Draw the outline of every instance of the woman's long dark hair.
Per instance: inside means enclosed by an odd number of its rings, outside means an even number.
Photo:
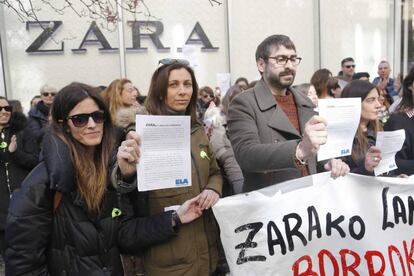
[[[74,167],[75,175],[78,190],[86,202],[88,209],[92,211],[98,211],[104,195],[107,185],[108,163],[114,142],[113,129],[109,111],[96,89],[88,85],[80,83],[73,83],[61,89],[54,99],[51,111],[52,118],[51,127],[51,132],[60,138],[68,145]],[[105,114],[105,120],[103,130],[103,137],[101,142],[95,149],[93,159],[87,153],[86,146],[78,142],[71,134],[69,129],[67,117],[72,109],[79,103],[87,98],[91,98]]]
[[[401,102],[398,106],[396,112],[407,112],[405,111],[410,110],[414,109],[414,103],[413,94],[414,92],[409,89],[409,87],[413,85],[414,81],[414,66],[410,71],[408,75],[404,78],[402,85],[403,93],[402,97]]]
[[[329,95],[327,87],[327,83],[332,74],[328,69],[323,68],[316,71],[314,73],[311,78],[310,83],[314,86],[318,96],[318,98],[325,98]]]
[[[167,107],[165,101],[167,97],[168,83],[170,72],[173,70],[181,69],[183,68],[188,71],[191,76],[192,82],[192,86],[193,92],[191,97],[190,102],[184,114],[191,116],[191,122],[193,126],[197,122],[196,109],[197,99],[198,85],[195,76],[194,71],[187,65],[176,62],[169,65],[163,65],[157,69],[154,73],[152,77],[150,86],[147,98],[145,104],[145,106],[149,114],[156,115],[163,115],[167,114]]]
[[[366,98],[370,91],[375,89],[380,97],[380,92],[376,86],[371,83],[367,81],[361,80],[353,80],[347,85],[346,85],[341,94],[341,98],[361,98],[361,103]],[[356,162],[361,159],[361,157],[365,155],[369,147],[367,133],[362,130],[361,126],[361,120],[355,136],[357,142],[352,148],[352,159]],[[378,119],[368,122],[367,128],[377,133],[377,132],[382,130],[381,126]]]

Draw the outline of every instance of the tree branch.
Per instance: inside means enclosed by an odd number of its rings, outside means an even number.
[[[59,5],[56,0],[40,0],[40,3],[36,7],[31,0],[0,0],[0,5],[2,5],[9,9],[16,14],[19,20],[23,22],[28,21],[36,21],[42,29],[47,30],[48,27],[44,27],[38,18],[38,12],[42,10],[49,9],[53,11],[57,14],[62,15],[67,11],[71,11],[77,16],[81,18],[88,18],[100,24],[105,29],[112,31],[116,30],[119,19],[119,9],[123,10],[134,17],[134,20],[137,20],[139,15],[146,17],[148,21],[153,18],[155,18],[147,5],[145,0],[64,0],[63,4]],[[222,4],[220,0],[208,0],[211,6]]]

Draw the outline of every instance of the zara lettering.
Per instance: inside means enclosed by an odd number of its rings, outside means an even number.
[[[150,39],[158,51],[169,52],[171,47],[167,47],[160,41],[160,35],[163,33],[164,27],[161,21],[128,21],[128,26],[131,26],[132,32],[132,47],[126,48],[126,52],[148,52],[147,48],[142,46],[141,43],[142,39]],[[26,21],[26,29],[28,30],[33,26],[40,26],[44,29],[40,34],[30,45],[25,51],[29,53],[51,53],[62,54],[64,51],[64,41],[60,42],[60,47],[52,49],[41,49],[44,45],[59,29],[62,25],[64,21]],[[112,47],[98,26],[95,21],[93,21],[86,32],[78,48],[70,49],[75,53],[84,53],[88,50],[83,46],[93,44],[100,45],[99,51],[112,52],[120,51],[118,50],[120,49]],[[202,44],[201,51],[218,51],[220,47],[214,47],[210,41],[200,23],[197,21],[186,41],[184,45],[193,44]],[[148,30],[149,26],[153,28],[154,32],[142,32],[142,29]],[[89,38],[92,33],[95,38]],[[181,48],[177,48],[178,52],[182,50]]]

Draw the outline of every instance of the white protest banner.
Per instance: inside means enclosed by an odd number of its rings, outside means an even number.
[[[412,275],[414,268],[414,228],[413,224],[414,206],[414,179],[409,179],[361,176],[352,174],[333,180],[327,172],[290,181],[248,193],[222,199],[212,208],[220,226],[221,238],[227,259],[232,275],[307,275]]]

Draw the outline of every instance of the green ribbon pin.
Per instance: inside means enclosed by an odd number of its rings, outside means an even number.
[[[203,149],[200,153],[200,157],[203,159],[207,159],[210,160],[209,156],[207,154]]]
[[[121,210],[117,208],[113,208],[112,213],[112,218],[114,218],[119,216],[123,213],[122,212]]]
[[[0,143],[0,148],[2,149],[6,148],[8,144],[7,143],[3,141],[3,142]]]

